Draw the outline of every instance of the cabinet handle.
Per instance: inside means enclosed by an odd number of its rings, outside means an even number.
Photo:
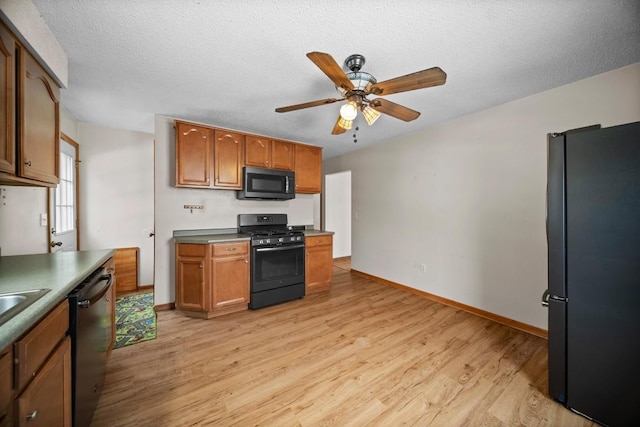
[[[32,166],[32,162],[29,160],[30,161],[25,161],[25,165],[29,166],[30,167]]]
[[[26,420],[29,421],[35,420],[38,414],[38,412],[39,411],[35,410],[34,411],[26,416]]]
[[[244,262],[248,264],[248,259],[245,258]]]
[[[203,269],[203,265],[201,263],[199,266],[200,269]]]
[[[227,251],[234,251],[238,249],[235,247],[229,247],[231,248],[226,248]]]

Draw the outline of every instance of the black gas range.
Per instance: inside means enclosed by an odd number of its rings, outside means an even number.
[[[249,308],[256,309],[304,297],[305,293],[304,232],[287,226],[287,214],[239,214],[238,219],[238,232],[251,236],[251,262],[250,299]]]

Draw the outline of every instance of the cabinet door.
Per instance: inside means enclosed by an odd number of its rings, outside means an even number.
[[[14,344],[14,357],[19,361],[15,370],[16,377],[15,382],[18,391],[22,390],[34,377],[53,350],[67,333],[69,326],[69,305],[67,300],[64,300],[23,337]]]
[[[241,133],[236,133],[215,129],[214,157],[214,187],[233,189],[241,189],[242,185],[242,168],[244,164],[244,137]]]
[[[220,309],[235,305],[243,305],[245,308],[249,301],[249,271],[248,254],[235,256],[217,257],[212,258],[212,301],[213,309]]]
[[[274,140],[272,141],[271,156],[271,167],[275,169],[285,170],[294,171],[294,145],[295,144],[283,141]]]
[[[22,65],[20,76],[21,95],[22,103],[20,107],[20,143],[18,168],[20,176],[54,184],[59,183],[59,88],[48,75],[45,71],[25,49],[21,49],[19,59]]]
[[[245,165],[250,166],[266,168],[270,167],[271,157],[271,141],[262,137],[247,135],[246,137],[245,148]]]
[[[18,398],[17,425],[22,426],[71,426],[71,361],[70,338],[66,337],[62,342],[30,384]]]
[[[176,186],[193,187],[208,187],[212,184],[210,179],[213,137],[213,131],[209,128],[176,121]]]
[[[0,352],[0,426],[7,426],[12,425],[11,421],[13,401],[13,354],[11,345]]]
[[[307,294],[315,292],[329,289],[331,285],[333,269],[332,236],[322,236],[322,237],[307,239],[305,266],[305,282]],[[313,240],[318,240],[317,245],[314,244]]]
[[[15,161],[15,73],[15,41],[13,37],[2,23],[0,23],[0,134],[0,171],[7,172],[12,174],[16,174]]]
[[[322,151],[321,147],[308,146],[300,144],[295,144],[295,167],[296,193],[321,193]]]
[[[200,311],[206,311],[209,307],[209,294],[206,279],[206,261],[208,249],[208,245],[188,244],[178,244],[176,247],[176,308],[185,310]]]

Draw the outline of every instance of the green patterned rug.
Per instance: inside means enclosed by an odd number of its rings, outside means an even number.
[[[153,305],[153,292],[147,292],[138,294],[120,297],[116,298],[116,337],[114,347],[115,349],[134,344],[154,339],[156,338],[156,315]]]

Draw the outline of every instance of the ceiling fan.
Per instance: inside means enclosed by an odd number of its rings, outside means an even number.
[[[352,72],[345,73],[331,55],[321,52],[311,52],[306,55],[314,63],[332,80],[342,97],[338,98],[330,98],[278,108],[274,111],[281,113],[348,100],[340,109],[340,114],[332,131],[333,135],[342,134],[352,127],[353,122],[359,109],[370,126],[383,113],[407,122],[414,120],[419,117],[420,113],[414,110],[381,98],[367,99],[369,95],[380,96],[441,85],[446,82],[446,73],[438,67],[434,67],[378,83],[374,76],[368,73],[360,71],[365,62],[364,56],[357,54],[348,56],[343,65]]]

